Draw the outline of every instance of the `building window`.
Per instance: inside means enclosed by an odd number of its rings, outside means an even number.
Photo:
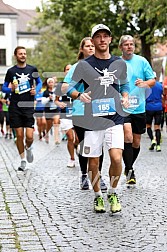
[[[4,24],[0,24],[0,35],[4,35]]]
[[[1,67],[2,65],[6,65],[6,49],[0,49],[0,63]]]

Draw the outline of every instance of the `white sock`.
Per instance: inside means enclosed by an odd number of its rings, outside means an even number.
[[[102,194],[101,190],[97,192],[95,192],[95,197],[97,197],[101,196],[102,198]]]
[[[31,150],[32,148],[32,143],[29,147],[25,146],[26,151],[27,150]]]
[[[26,161],[26,160],[25,156],[24,158],[21,158],[21,161]]]
[[[110,187],[108,191],[108,194],[112,194],[116,192],[116,188],[114,188]]]

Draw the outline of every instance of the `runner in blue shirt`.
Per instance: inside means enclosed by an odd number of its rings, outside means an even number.
[[[130,88],[129,99],[130,106],[123,110],[127,113],[124,119],[124,141],[125,141],[123,154],[123,158],[125,166],[125,173],[127,180],[126,182],[128,186],[136,184],[136,178],[134,172],[133,165],[139,153],[140,149],[141,134],[145,133],[146,129],[145,98],[145,92],[146,88],[152,87],[155,83],[154,74],[152,69],[148,61],[144,57],[134,54],[135,46],[135,42],[133,37],[129,35],[124,35],[120,38],[119,45],[120,49],[122,52],[122,57],[127,64],[128,74],[128,79]]]

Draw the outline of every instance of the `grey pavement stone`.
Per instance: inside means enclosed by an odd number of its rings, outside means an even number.
[[[15,144],[0,137],[0,242],[2,245],[2,252],[16,252],[16,242],[23,251],[40,252],[44,251],[51,252],[89,252],[102,251],[107,252],[112,250],[114,252],[167,252],[167,210],[166,206],[167,198],[167,171],[166,167],[167,159],[167,133],[163,132],[162,153],[150,152],[148,149],[150,142],[146,134],[142,135],[141,151],[137,160],[134,166],[137,179],[137,184],[135,189],[127,189],[123,173],[118,187],[122,208],[122,212],[114,216],[110,214],[106,193],[103,194],[107,210],[105,214],[95,214],[93,211],[93,204],[94,194],[92,190],[86,191],[80,191],[80,178],[81,174],[76,156],[76,167],[72,169],[67,168],[68,155],[66,142],[62,142],[59,147],[55,147],[52,137],[48,145],[43,141],[38,141],[35,134],[34,151],[34,163],[28,164],[26,172],[22,173],[17,172],[17,168],[20,162]],[[105,150],[105,155],[102,173],[103,177],[108,185],[108,173],[109,161],[108,154]]]

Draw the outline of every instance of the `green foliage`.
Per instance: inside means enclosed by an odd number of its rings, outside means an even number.
[[[125,22],[127,25],[126,30],[122,32],[124,33],[128,31],[133,35],[136,35],[137,38],[141,40],[141,54],[147,58],[151,64],[151,46],[158,41],[162,41],[161,42],[167,38],[167,4],[166,0],[146,0],[148,1],[142,0],[138,1],[132,0],[133,1],[127,0],[122,1],[122,7],[117,19],[117,22],[121,25]],[[119,5],[119,1],[115,0],[115,4]],[[160,36],[155,36],[155,32],[158,32]]]
[[[83,1],[77,0],[70,1],[62,0],[50,0],[50,4],[46,10],[46,8],[42,10],[45,17],[47,16],[53,19],[59,19],[63,22],[63,26],[68,29],[67,36],[70,44],[73,48],[77,48],[80,42],[83,37],[90,36],[91,32],[91,28],[98,23],[103,23],[108,24],[116,23],[116,18],[115,13],[110,10],[110,6],[111,2],[110,0],[100,0],[96,1],[88,0],[81,0]]]
[[[47,21],[47,26],[41,31],[41,35],[37,44],[34,50],[27,50],[27,62],[30,64],[37,66],[39,72],[41,76],[45,72],[63,72],[64,66],[69,63],[73,64],[76,60],[77,56],[77,51],[71,49],[66,38],[66,29],[61,27],[61,22],[59,21],[54,22],[50,20],[51,21]]]
[[[60,51],[65,50],[65,54],[71,54],[71,48],[75,50],[77,49],[82,38],[86,36],[90,36],[92,26],[99,23],[103,23],[109,26],[112,32],[113,42],[111,46],[114,51],[118,52],[118,43],[119,39],[122,34],[130,34],[137,37],[141,42],[141,53],[151,62],[151,46],[157,41],[155,40],[165,39],[167,35],[167,4],[166,0],[138,0],[140,1],[132,0],[98,0],[94,1],[90,0],[48,0],[47,2],[43,3],[42,8],[37,10],[39,13],[39,17],[36,24],[39,28],[46,27],[56,20],[61,22],[62,26],[59,27],[59,36],[64,36],[61,42],[67,38],[69,43],[68,47],[64,48],[65,47],[64,43],[55,41],[56,44]],[[56,54],[53,49],[48,49],[48,54],[46,51],[46,58],[50,56],[47,55],[51,53],[54,55],[54,59],[60,63],[59,58],[61,58],[60,52]],[[41,40],[40,51],[41,52],[46,42]],[[154,35],[157,30],[162,37],[155,37]],[[65,28],[66,32],[63,32]],[[50,46],[49,41],[48,44]]]
[[[146,0],[134,1],[126,0],[122,1],[122,9],[118,16],[118,21],[121,25],[125,21],[127,25],[127,29],[129,29],[132,33],[133,34],[138,34],[140,37],[145,36],[146,38],[146,43],[151,43],[152,45],[155,41],[155,37],[154,35],[156,30],[158,29],[161,33],[163,37],[167,36],[167,25],[166,27],[167,19],[167,4],[166,0],[153,0],[155,1],[150,0],[144,1]],[[119,1],[115,1],[113,2],[117,2]]]

